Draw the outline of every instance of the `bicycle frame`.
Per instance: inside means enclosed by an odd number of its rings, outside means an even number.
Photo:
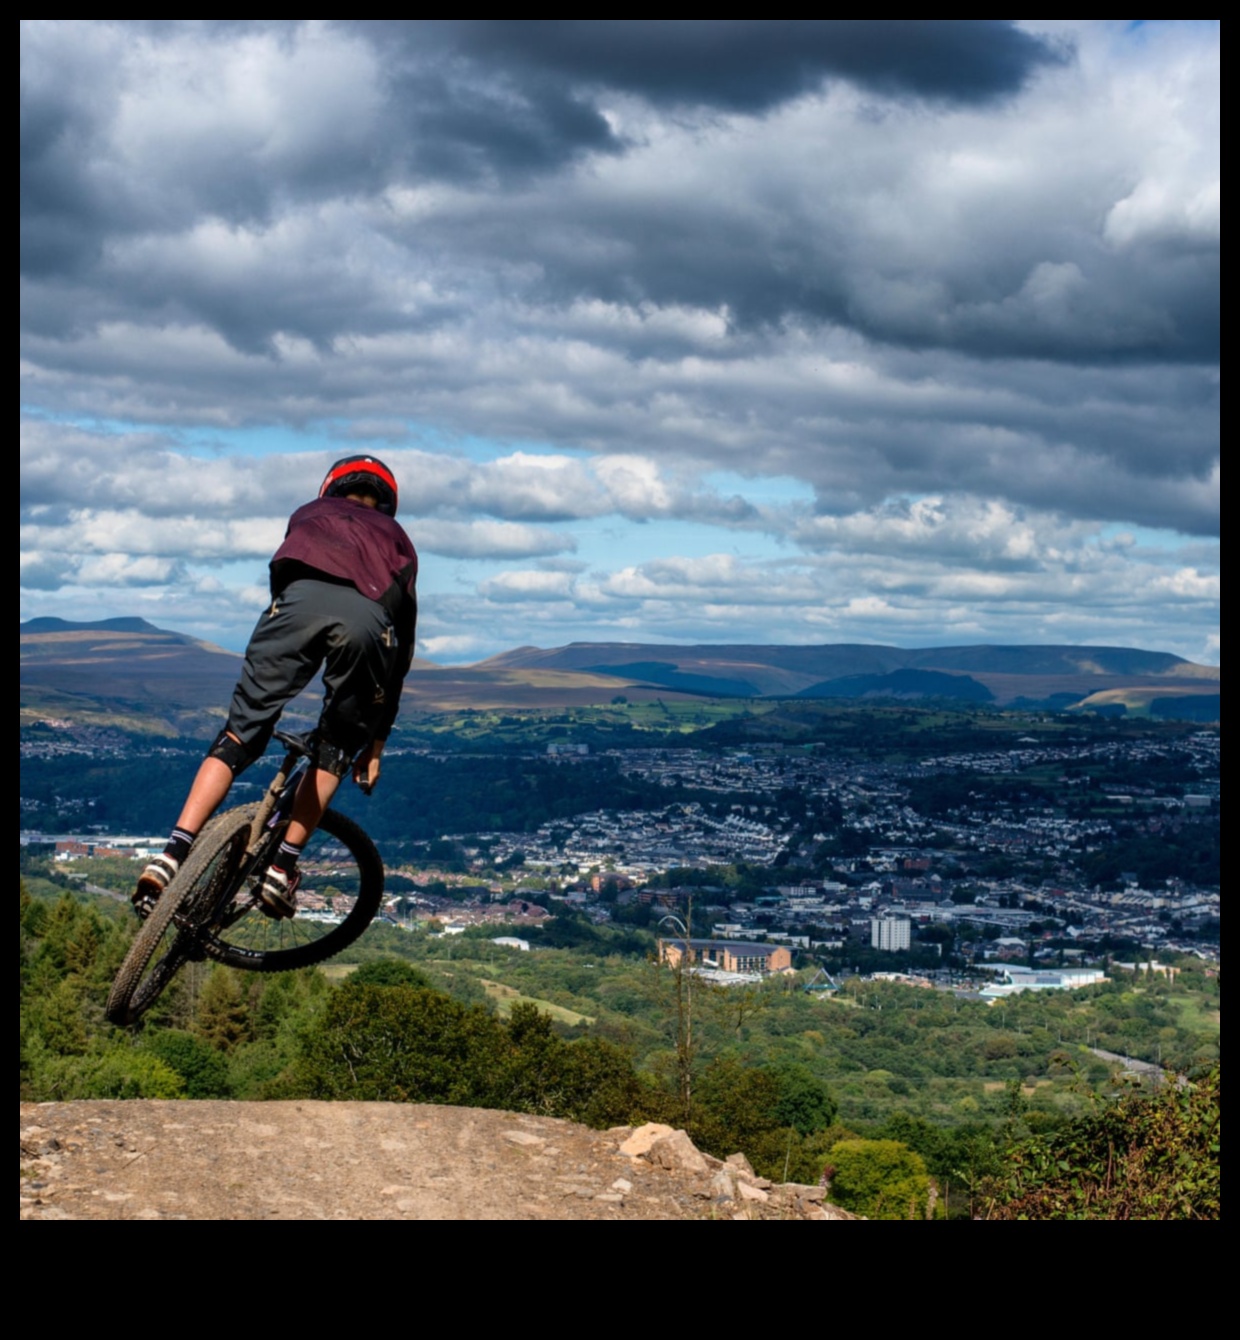
[[[248,859],[256,855],[266,832],[288,822],[300,780],[308,768],[308,757],[295,750],[289,750],[263,796],[251,827],[251,832],[246,854]]]
[[[209,917],[193,917],[194,924],[178,919],[184,930],[197,939],[203,930],[227,928],[245,915],[253,901],[239,905],[234,902],[237,891],[255,872],[256,863],[273,848],[275,841],[287,826],[300,783],[309,766],[309,757],[302,740],[293,745],[296,737],[278,736],[291,746],[267,788],[252,822],[244,855],[233,875],[218,892]]]

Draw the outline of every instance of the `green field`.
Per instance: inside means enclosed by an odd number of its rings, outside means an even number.
[[[1221,1031],[1221,1010],[1216,1000],[1211,1000],[1197,994],[1171,995],[1166,1002],[1177,1014],[1180,1027],[1197,1034],[1218,1036]]]
[[[513,988],[485,978],[478,978],[479,982],[489,998],[495,1002],[496,1012],[505,1018],[516,1004],[532,1004],[542,1013],[570,1027],[594,1024],[594,1017],[571,1010],[547,1000],[524,995]]]

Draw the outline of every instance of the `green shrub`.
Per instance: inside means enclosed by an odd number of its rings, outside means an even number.
[[[186,1031],[177,1029],[151,1029],[144,1032],[143,1049],[166,1064],[183,1082],[185,1096],[192,1099],[227,1098],[230,1094],[228,1064],[224,1056],[203,1039]]]
[[[430,982],[425,972],[400,959],[385,957],[362,964],[347,979],[353,986],[362,985],[386,987],[403,986],[430,988]]]
[[[1053,1134],[1020,1142],[1009,1151],[1007,1174],[991,1185],[987,1218],[1007,1220],[1057,1219],[1074,1220],[1214,1220],[1220,1217],[1221,1070],[1217,1065],[1193,1083],[1167,1082],[1153,1097],[1130,1095],[1113,1102],[1091,1115],[1066,1124]]]
[[[846,1139],[833,1144],[829,1155],[834,1171],[830,1183],[830,1199],[842,1207],[872,1219],[924,1219],[927,1211],[930,1183],[925,1164],[921,1157],[901,1142],[893,1140]]]
[[[310,1027],[293,1077],[297,1093],[309,1097],[437,1103],[543,1113],[599,1127],[626,1121],[639,1105],[641,1087],[626,1053],[598,1038],[567,1042],[555,1035],[550,1020],[530,1004],[517,1004],[505,1023],[478,1006],[465,1005],[441,993],[411,985],[373,985],[351,979],[333,993],[325,1013]]]
[[[66,1101],[88,1099],[178,1099],[186,1096],[182,1078],[163,1061],[152,1054],[121,1045],[100,1055],[51,1057],[40,1067],[36,1082],[32,1086],[31,1097],[39,1101]]]

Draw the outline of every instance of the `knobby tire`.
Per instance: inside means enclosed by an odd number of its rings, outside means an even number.
[[[185,962],[205,957],[245,971],[274,972],[294,970],[322,962],[352,944],[363,933],[380,907],[384,886],[383,862],[369,837],[356,823],[334,810],[326,811],[302,858],[302,889],[341,884],[354,903],[338,925],[304,916],[274,920],[258,911],[254,890],[277,845],[278,835],[267,835],[259,861],[245,861],[251,825],[259,807],[257,802],[227,810],[211,820],[134,940],[111,988],[106,1016],[116,1024],[132,1025],[148,1010]],[[233,917],[216,917],[227,889]],[[333,852],[336,843],[347,853],[342,859]]]
[[[214,821],[206,829],[174,879],[169,883],[132,943],[111,988],[106,1009],[108,1020],[121,1025],[132,1025],[148,1010],[182,966],[193,957],[203,957],[194,928],[194,920],[211,912],[212,894],[244,852],[244,840],[231,833],[222,834]]]

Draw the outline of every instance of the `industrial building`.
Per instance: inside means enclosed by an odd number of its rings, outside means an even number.
[[[687,963],[718,969],[723,972],[766,975],[791,969],[791,951],[784,945],[752,943],[728,940],[724,941],[676,938],[658,940],[659,961],[671,967],[679,966],[687,951]]]

